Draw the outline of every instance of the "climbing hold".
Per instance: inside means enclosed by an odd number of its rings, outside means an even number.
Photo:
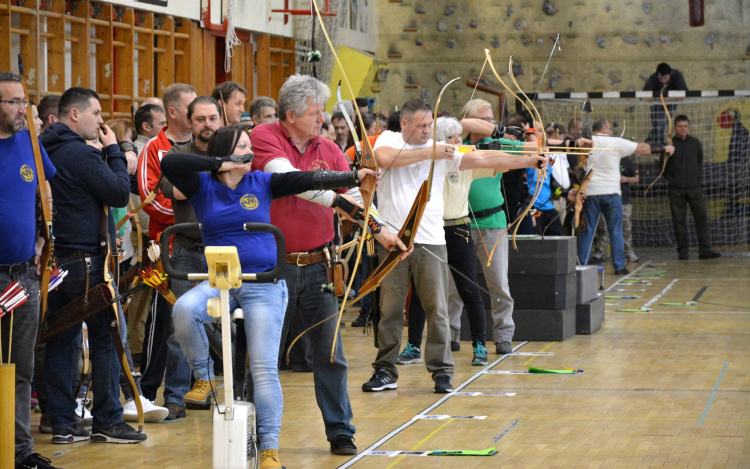
[[[555,6],[551,0],[545,0],[542,7],[544,13],[550,16],[551,16],[557,13],[558,11]]]
[[[636,44],[638,41],[639,40],[635,37],[631,36],[623,36],[622,38],[623,42],[630,44]]]
[[[515,11],[513,7],[509,6],[507,11],[507,15],[508,17],[512,17],[515,13]]]
[[[422,6],[417,6],[415,9],[415,13],[419,14],[421,15],[426,13],[426,11],[424,7]]]
[[[542,38],[538,38],[536,42],[538,43],[536,44],[540,46],[543,45],[543,41],[544,42]]]
[[[451,49],[455,47],[457,44],[456,40],[454,39],[448,39],[445,44],[447,48]]]
[[[605,48],[605,39],[601,36],[597,36],[596,39],[596,41],[599,47],[603,49]]]
[[[447,76],[443,74],[439,73],[437,73],[435,77],[437,82],[442,86],[444,86],[447,81]]]
[[[421,99],[424,101],[429,101],[431,97],[431,91],[428,89],[423,89],[421,92]]]
[[[572,28],[573,26],[573,21],[570,21],[569,23],[569,27]]]
[[[494,38],[490,41],[490,45],[494,48],[496,49],[500,47],[501,43],[499,39],[495,38]]]
[[[476,29],[478,28],[478,24],[477,20],[471,20],[469,25],[471,29]]]
[[[421,47],[425,45],[424,44],[423,40],[419,39],[416,39],[415,43],[416,45]]]
[[[459,32],[463,32],[462,26],[461,23],[456,23],[456,28]]]
[[[456,11],[456,8],[451,6],[446,7],[445,16],[449,16],[453,15]]]
[[[671,43],[671,38],[668,36],[661,36],[660,35],[659,40],[662,46],[669,46]]]
[[[390,70],[387,68],[380,68],[377,70],[377,74],[378,82],[386,82],[388,79]]]
[[[406,78],[406,80],[407,84],[412,85],[417,85],[419,82],[419,80],[415,77],[411,75],[407,75]]]
[[[524,74],[524,72],[521,64],[515,63],[514,63],[512,67],[513,74],[517,76],[523,76]]]
[[[714,36],[709,36],[705,38],[705,41],[708,46],[709,45],[713,50],[713,44],[719,41],[718,37]]]
[[[524,47],[528,47],[532,43],[532,39],[528,37],[522,37],[522,43]]]
[[[644,42],[649,46],[647,47],[652,47],[654,40],[654,38],[653,37],[649,37],[644,40]]]
[[[517,30],[525,30],[525,28],[523,22],[519,19],[514,22],[514,28]]]
[[[651,11],[651,4],[647,3],[643,3],[645,4],[642,4],[643,12],[644,10],[645,14],[649,14]]]
[[[622,81],[622,79],[618,76],[614,74],[610,74],[609,77],[611,81],[610,86],[611,86]]]
[[[550,71],[549,82],[549,87],[550,89],[554,89],[559,81],[559,80],[563,78],[563,75],[559,72],[555,70]]]
[[[447,25],[443,21],[439,21],[437,27],[438,27],[438,31],[443,32],[447,30]]]
[[[606,5],[605,8],[605,12],[608,13],[613,10],[611,5]]]

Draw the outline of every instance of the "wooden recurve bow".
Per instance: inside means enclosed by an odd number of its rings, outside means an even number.
[[[163,174],[160,175],[153,189],[149,194],[145,200],[129,212],[121,219],[116,223],[116,229],[119,230],[128,220],[134,216],[141,210],[146,206],[150,204],[155,198],[160,190],[160,186],[164,178]]]
[[[672,136],[671,135],[673,123],[672,118],[665,101],[664,96],[664,91],[667,86],[663,86],[660,93],[660,100],[666,114],[668,120],[667,139],[668,144],[671,145],[673,144]],[[668,160],[671,155],[665,153],[662,167],[661,171],[657,177],[653,182],[649,185],[644,193],[644,198],[655,184],[663,175],[666,169],[667,164]]]
[[[39,234],[45,241],[39,262],[43,267],[40,283],[40,324],[42,324],[46,313],[49,283],[54,261],[52,256],[54,247],[54,239],[52,223],[51,195],[48,189],[38,137],[33,119],[31,105],[24,76],[24,71],[21,53],[18,57],[19,74],[27,104],[26,108],[28,127],[36,169],[38,190],[41,209],[41,228]]]

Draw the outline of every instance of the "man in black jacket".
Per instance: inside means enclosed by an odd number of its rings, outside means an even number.
[[[689,91],[683,75],[679,70],[673,69],[666,63],[660,63],[654,73],[650,75],[644,86],[643,90],[647,91],[660,92],[664,89],[665,102],[668,102],[667,91]],[[664,108],[660,102],[651,106],[651,120],[652,128],[646,140],[646,143],[662,146],[666,143],[666,132],[667,120]],[[677,105],[674,103],[666,105],[671,115],[674,114]],[[650,100],[656,98],[647,98]]]
[[[719,258],[721,254],[712,250],[705,199],[701,188],[703,161],[703,150],[700,141],[696,138],[689,135],[690,129],[690,121],[686,115],[678,115],[675,120],[675,137],[672,141],[676,152],[668,159],[664,176],[668,183],[668,192],[676,242],[679,259],[684,260],[688,259],[687,209],[688,203],[692,212],[699,244],[699,259]],[[663,164],[662,158],[659,165]]]
[[[65,306],[88,291],[91,287],[104,282],[104,266],[100,238],[105,205],[120,207],[127,205],[130,187],[126,158],[119,148],[113,131],[103,124],[98,96],[93,90],[72,87],[61,96],[58,111],[59,122],[53,124],[45,131],[42,142],[57,170],[57,176],[50,182],[55,206],[55,256],[61,269],[68,270],[69,275],[63,284],[49,294],[49,317],[53,316]],[[109,327],[109,313],[103,310],[87,319],[92,360],[92,384],[96,391],[93,407],[93,437],[76,422],[76,402],[71,393],[71,371],[75,349],[80,339],[81,323],[74,326],[48,339],[45,357],[45,378],[48,396],[48,412],[51,418],[53,433],[52,444],[67,444],[90,439],[94,442],[135,443],[146,440],[146,435],[138,432],[124,422],[119,397],[120,366]],[[113,246],[114,221],[110,213],[105,220]],[[89,145],[85,141],[99,139],[104,147],[103,152]]]

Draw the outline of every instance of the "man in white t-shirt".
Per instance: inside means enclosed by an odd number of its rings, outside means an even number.
[[[381,317],[378,327],[378,354],[373,364],[374,372],[371,379],[363,385],[363,392],[377,392],[397,388],[398,371],[395,365],[401,343],[403,328],[403,311],[410,278],[413,279],[428,322],[428,334],[425,347],[425,362],[428,371],[432,373],[436,393],[447,393],[453,390],[451,382],[454,367],[450,347],[450,335],[447,302],[448,275],[446,243],[443,218],[444,214],[443,191],[447,173],[451,171],[493,167],[507,169],[501,160],[514,157],[500,152],[472,152],[461,154],[453,145],[438,143],[434,171],[429,201],[426,206],[414,241],[418,246],[408,258],[398,264],[381,282]],[[383,173],[377,191],[379,214],[394,228],[403,226],[421,186],[428,178],[433,151],[432,131],[433,119],[431,107],[421,99],[413,99],[405,103],[401,110],[401,133],[387,131],[382,133],[375,144],[374,155]],[[381,261],[389,254],[381,249],[378,254]],[[547,158],[539,158],[538,162],[547,163]]]
[[[599,119],[592,124],[593,147],[604,149],[591,151],[587,161],[587,171],[592,170],[593,174],[586,191],[586,200],[582,211],[587,224],[586,231],[581,234],[578,240],[578,259],[584,265],[588,263],[593,238],[599,218],[602,214],[605,218],[610,238],[612,258],[616,276],[630,273],[625,267],[624,244],[622,225],[622,209],[620,159],[633,154],[647,155],[664,151],[671,155],[675,148],[670,145],[660,148],[653,147],[646,143],[638,143],[612,136],[612,127],[610,122],[605,119]]]

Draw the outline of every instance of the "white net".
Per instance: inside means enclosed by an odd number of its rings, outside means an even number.
[[[747,254],[750,235],[750,133],[743,119],[750,115],[750,99],[734,97],[714,97],[710,98],[687,98],[669,103],[672,119],[684,113],[690,120],[690,134],[701,141],[704,152],[703,175],[703,189],[706,199],[712,243],[717,250]],[[658,155],[632,157],[640,173],[640,183],[631,187],[633,208],[632,221],[633,245],[638,249],[673,251],[675,243],[665,177],[661,177],[644,198],[645,190],[661,172]],[[624,137],[634,141],[661,144],[666,142],[667,119],[658,100],[649,102],[638,99],[602,99],[592,101],[593,109],[592,120],[605,118],[613,124],[614,134],[619,136],[625,124]],[[540,100],[536,103],[546,122],[560,122],[567,130],[568,122],[575,116],[580,118],[581,100],[560,99],[556,100]],[[690,246],[697,246],[697,239],[691,214],[688,220]]]
[[[294,16],[294,31],[296,55],[296,74],[313,75],[313,66],[319,80],[325,83],[329,82],[335,62],[315,14]],[[338,45],[339,33],[340,28],[345,26],[348,9],[348,0],[330,0],[329,5],[330,11],[335,12],[336,16],[323,16],[323,20],[334,47]],[[311,63],[308,59],[308,54],[314,50],[321,51],[320,61]],[[303,9],[312,8],[312,2],[308,0],[299,0],[296,8]],[[324,8],[322,1],[318,1],[320,8]]]

